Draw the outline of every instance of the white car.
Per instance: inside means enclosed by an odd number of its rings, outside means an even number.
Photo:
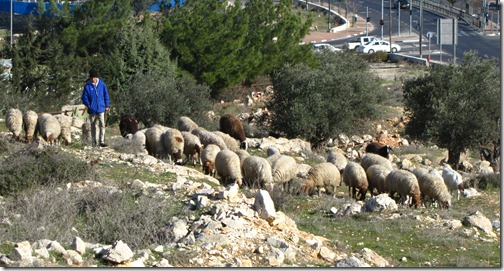
[[[363,53],[372,54],[379,51],[388,52],[390,52],[390,43],[385,41],[377,40],[368,43],[363,46],[360,47],[360,52]],[[399,45],[392,43],[392,53],[395,53],[400,51],[401,49]]]
[[[313,44],[313,48],[314,52],[320,52],[323,50],[328,50],[332,52],[341,52],[342,50],[342,49],[334,47],[333,45],[326,43],[316,43],[318,44]]]

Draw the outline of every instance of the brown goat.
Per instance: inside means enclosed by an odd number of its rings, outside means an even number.
[[[389,154],[392,149],[391,147],[382,143],[376,142],[370,142],[366,147],[365,149],[366,153],[374,153],[379,155],[388,159],[389,158]]]
[[[232,137],[240,141],[240,148],[243,149],[247,149],[246,138],[246,137],[243,126],[240,120],[235,116],[228,114],[226,114],[221,117],[219,121],[220,127],[220,131],[224,133],[228,134]]]
[[[128,115],[123,115],[121,116],[119,126],[121,135],[125,138],[126,138],[127,134],[135,134],[138,130],[138,122],[135,117],[134,115],[126,114]]]

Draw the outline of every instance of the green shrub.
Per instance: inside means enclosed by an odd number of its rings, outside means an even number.
[[[57,147],[47,147],[43,149],[34,148],[30,145],[27,145],[22,148],[3,158],[0,162],[0,195],[12,195],[20,192],[32,186],[54,184],[61,184],[84,180],[91,180],[95,178],[95,173],[92,167],[84,161],[77,158],[63,151]]]
[[[285,133],[288,138],[300,137],[309,141],[313,144],[317,144],[342,132],[346,133],[352,131],[355,124],[358,120],[375,118],[377,114],[377,105],[383,102],[384,96],[379,82],[369,70],[369,65],[357,56],[352,54],[333,54],[326,52],[317,55],[319,59],[319,67],[313,68],[303,64],[291,66],[286,66],[273,76],[272,80],[275,93],[267,108],[273,113],[272,124],[272,131]]]
[[[131,85],[124,93],[117,94],[117,106],[121,112],[135,115],[136,119],[146,127],[158,124],[174,127],[177,121],[180,116],[188,116],[194,121],[199,124],[206,119],[205,115],[207,111],[211,109],[210,90],[208,86],[197,84],[195,80],[189,77],[184,75],[178,78],[166,77],[158,73],[139,74],[135,76]]]
[[[384,63],[388,62],[388,53],[386,52],[379,51],[372,54],[360,54],[361,57],[365,60],[369,62],[380,63]]]
[[[17,214],[17,217],[8,217],[13,225],[0,224],[3,240],[28,240],[32,242],[41,239],[57,240],[62,243],[70,243],[76,234],[87,242],[94,243],[111,244],[120,239],[133,249],[139,249],[147,247],[153,244],[165,245],[172,241],[169,235],[161,234],[166,224],[172,216],[185,217],[189,211],[179,199],[172,198],[165,200],[149,195],[138,193],[127,188],[121,189],[109,186],[74,189],[59,189],[54,184],[41,189],[29,189],[15,197],[7,198],[6,203],[0,206],[0,212],[10,214]]]
[[[490,189],[500,189],[501,185],[500,173],[492,173],[490,174],[479,174],[473,177],[469,180],[469,186],[479,189],[485,190]]]

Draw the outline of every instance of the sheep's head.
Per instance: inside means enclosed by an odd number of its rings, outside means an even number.
[[[242,141],[240,144],[240,148],[246,150],[248,149],[248,145],[246,141]]]
[[[464,183],[463,182],[458,185],[458,189],[462,192],[464,192],[465,187],[464,189]]]
[[[302,194],[309,195],[314,188],[315,184],[313,180],[309,179],[308,179],[304,181],[301,187],[301,190],[300,190]]]
[[[412,195],[410,193],[410,197],[412,197],[412,201],[409,207],[415,206],[415,208],[419,208],[421,204],[421,198],[420,193],[416,193]]]
[[[177,165],[181,165],[182,163],[182,150],[178,149],[180,150],[176,150],[178,151],[172,154],[173,158],[174,156],[175,164]]]
[[[449,209],[451,206],[451,201],[449,200],[445,200],[447,201],[441,201],[441,203],[440,204],[443,209]]]
[[[204,174],[208,175],[212,175],[212,174],[214,170],[214,165],[213,163],[209,161],[205,161],[204,165],[203,163],[203,168]]]

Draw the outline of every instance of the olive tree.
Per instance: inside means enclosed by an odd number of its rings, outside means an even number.
[[[440,147],[448,149],[448,163],[455,166],[459,163],[461,153],[470,148],[476,148],[492,142],[498,142],[500,135],[500,81],[499,68],[495,59],[483,58],[478,57],[475,52],[471,51],[464,54],[461,66],[455,64],[435,66],[429,74],[405,82],[404,88],[405,112],[410,119],[405,128],[405,132],[414,139],[430,141]]]
[[[272,80],[275,93],[268,105],[273,114],[272,123],[272,129],[289,137],[301,137],[316,145],[340,132],[351,132],[356,122],[363,119],[371,119],[376,116],[377,110],[376,106],[383,101],[384,95],[378,82],[369,70],[369,65],[356,55],[343,53],[324,52],[318,55],[318,67],[310,67],[304,64],[286,65],[272,76]]]

